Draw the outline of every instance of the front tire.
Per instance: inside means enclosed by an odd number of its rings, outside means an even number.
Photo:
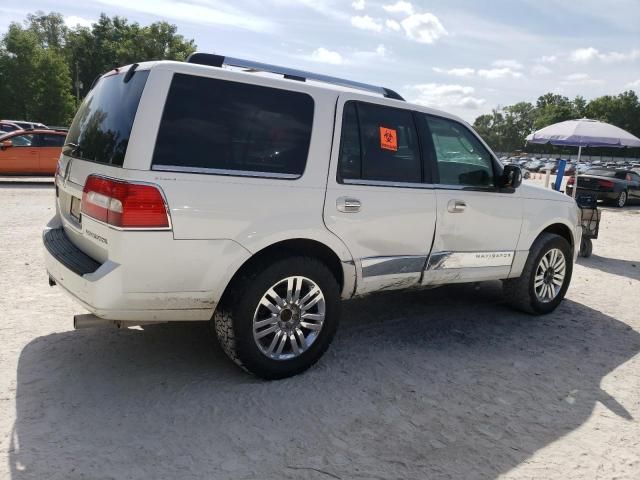
[[[627,192],[624,190],[620,192],[620,193],[615,201],[615,206],[619,208],[623,208],[626,204],[627,202],[628,196]]]
[[[280,379],[301,373],[317,362],[330,345],[338,325],[340,313],[340,298],[338,282],[327,266],[314,258],[304,257],[287,257],[252,271],[234,282],[224,304],[217,309],[212,321],[219,343],[229,358],[248,372],[265,379]]]
[[[564,238],[558,235],[549,233],[542,233],[533,244],[523,271],[519,278],[510,279],[503,281],[503,288],[507,302],[515,309],[536,315],[549,313],[556,309],[566,294],[571,278],[573,265],[570,245]]]

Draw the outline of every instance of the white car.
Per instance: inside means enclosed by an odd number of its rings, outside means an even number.
[[[502,279],[508,303],[533,315],[553,312],[567,292],[581,237],[576,203],[566,195],[522,183],[518,166],[503,166],[469,124],[448,113],[405,102],[398,94],[385,88],[238,59],[197,53],[186,62],[159,61],[119,68],[102,76],[80,106],[69,132],[56,175],[56,213],[42,233],[50,285],[59,285],[91,313],[74,317],[75,327],[112,324],[123,326],[172,321],[210,321],[224,350],[239,365],[262,378],[280,378],[300,373],[316,362],[329,346],[340,318],[340,301],[380,291]]]

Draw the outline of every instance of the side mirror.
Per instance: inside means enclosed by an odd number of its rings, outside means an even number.
[[[13,146],[12,142],[9,140],[5,140],[0,143],[0,147],[3,151],[4,150]]]
[[[516,165],[505,165],[502,174],[499,178],[498,183],[499,188],[511,188],[516,189],[521,185],[523,176],[522,171],[520,167]]]

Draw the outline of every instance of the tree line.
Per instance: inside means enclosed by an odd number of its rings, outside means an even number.
[[[474,122],[474,127],[495,152],[514,152],[524,150],[526,136],[533,131],[555,123],[571,119],[588,118],[612,124],[640,137],[640,102],[637,94],[630,90],[614,96],[606,95],[588,101],[579,95],[572,100],[562,95],[548,93],[539,97],[535,105],[528,102],[519,102],[515,104],[495,109],[491,113],[478,116]],[[562,148],[545,145],[527,145],[526,150],[530,152],[574,152],[575,148],[571,147]],[[590,149],[586,153],[613,155],[622,155],[618,149]]]
[[[177,34],[177,26],[164,22],[156,22],[144,27],[118,16],[110,17],[104,14],[89,27],[78,25],[74,27],[67,26],[62,15],[54,12],[46,14],[41,11],[28,15],[23,25],[14,21],[0,39],[0,118],[36,121],[51,125],[69,125],[80,100],[85,96],[97,76],[115,67],[148,60],[172,59],[182,61],[197,48],[194,41]]]

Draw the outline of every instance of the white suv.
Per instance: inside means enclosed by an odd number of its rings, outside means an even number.
[[[486,144],[464,121],[443,112],[405,102],[397,93],[384,88],[270,65],[207,54],[195,54],[186,62],[147,62],[117,69],[102,76],[83,102],[71,126],[56,175],[56,214],[43,233],[48,276],[92,313],[74,317],[76,327],[106,324],[125,326],[155,322],[211,320],[225,353],[243,368],[263,378],[280,378],[301,372],[318,360],[334,337],[340,314],[340,300],[378,291],[497,279],[503,280],[508,303],[533,314],[552,312],[566,294],[581,237],[576,203],[564,194],[521,184],[519,167],[502,166]]]

